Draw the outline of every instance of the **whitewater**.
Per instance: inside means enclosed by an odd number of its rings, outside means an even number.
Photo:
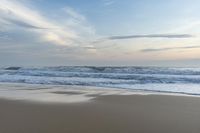
[[[0,83],[16,83],[25,84],[48,85],[58,85],[65,86],[70,85],[75,86],[94,87],[98,87],[121,89],[140,91],[170,93],[174,93],[192,95],[200,95],[200,68],[183,68],[161,67],[104,67],[82,66],[61,66],[57,67],[4,67],[0,68]]]

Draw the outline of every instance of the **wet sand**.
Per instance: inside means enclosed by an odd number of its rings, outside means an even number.
[[[200,133],[200,98],[196,97],[173,96],[157,95],[148,95],[144,96],[140,95],[122,96],[112,95],[110,96],[100,96],[90,101],[82,103],[70,103],[54,104],[36,103],[23,101],[19,101],[0,99],[0,133]]]

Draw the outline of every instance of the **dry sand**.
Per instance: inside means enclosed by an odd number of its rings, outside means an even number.
[[[88,102],[82,103],[60,104],[54,104],[34,103],[22,101],[18,101],[0,100],[0,133],[200,133],[200,98],[196,97],[153,95],[141,96],[143,95],[121,96],[113,96],[100,96]]]

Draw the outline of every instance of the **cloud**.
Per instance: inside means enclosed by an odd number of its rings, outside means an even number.
[[[62,9],[62,10],[72,18],[77,20],[80,21],[86,21],[86,18],[82,15],[80,14],[72,8],[68,6],[67,6]]]
[[[189,34],[147,34],[143,35],[132,35],[124,36],[126,35],[122,36],[113,36],[101,38],[94,41],[89,42],[92,44],[100,44],[104,42],[115,40],[121,40],[132,39],[147,38],[160,38],[175,39],[179,39],[190,38],[194,37],[193,35]],[[112,45],[114,44],[111,45],[102,47],[101,46],[98,48],[108,48],[113,47],[117,44]]]
[[[193,37],[193,35],[187,34],[148,34],[146,35],[135,35],[121,36],[114,36],[108,37],[105,39],[110,40],[114,40],[129,39],[144,38],[179,38],[177,39],[182,38],[189,38]]]
[[[97,49],[92,45],[85,45],[87,46],[83,46],[83,48],[88,49]]]
[[[31,34],[36,34],[38,37],[38,41],[47,42],[52,44],[69,46],[74,44],[74,40],[79,40],[83,38],[81,33],[86,34],[93,34],[95,33],[91,33],[94,31],[88,23],[88,25],[84,24],[86,23],[86,18],[82,15],[74,10],[73,8],[69,7],[64,8],[63,12],[65,12],[65,14],[59,12],[60,10],[54,13],[61,13],[56,16],[59,16],[59,21],[56,20],[46,16],[49,16],[47,15],[43,16],[44,12],[33,7],[33,6],[29,7],[28,1],[24,1],[10,0],[11,1],[5,0],[1,0],[0,3],[0,22],[1,28],[7,29],[11,31],[12,32],[16,32],[20,33],[21,32],[19,28],[23,28],[23,30],[27,30]],[[67,22],[72,19],[71,24],[66,24],[65,20]]]
[[[5,18],[3,19],[10,23],[14,24],[21,27],[33,29],[49,29],[47,28],[36,26],[35,25],[24,22],[22,22],[22,21],[9,18]]]
[[[109,6],[115,3],[115,1],[113,0],[103,0],[104,4],[104,6]]]
[[[7,32],[3,31],[0,30],[0,39],[3,40],[9,40],[10,39]]]
[[[200,46],[188,46],[184,47],[173,47],[159,48],[154,48],[146,49],[142,49],[141,52],[153,52],[166,51],[171,50],[184,49],[191,49],[200,48]]]

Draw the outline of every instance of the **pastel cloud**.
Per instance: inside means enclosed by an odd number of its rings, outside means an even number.
[[[106,38],[109,40],[113,40],[128,39],[143,38],[189,38],[193,37],[193,35],[187,34],[147,34],[145,35],[135,35],[121,36],[113,36]]]
[[[169,47],[161,48],[157,48],[143,49],[140,51],[145,52],[157,52],[162,51],[175,50],[179,50],[184,49],[182,50],[187,49],[200,49],[200,46],[198,45],[194,46],[190,46],[180,47]]]
[[[51,43],[59,45],[70,45],[74,42],[72,41],[80,38],[79,33],[80,32],[76,30],[79,29],[75,27],[71,27],[67,25],[64,25],[58,22],[56,22],[48,18],[43,16],[38,10],[30,9],[26,4],[21,1],[14,1],[16,0],[9,1],[5,0],[1,0],[0,3],[0,25],[5,29],[9,29],[22,28],[29,30],[30,30],[36,34],[37,34],[41,41],[51,42]],[[65,9],[68,14],[68,18],[79,20],[79,25],[77,26],[81,27],[82,25],[81,21],[85,21],[85,18],[81,15],[76,12],[71,8],[69,7],[65,8]],[[65,18],[64,16],[63,19]]]

